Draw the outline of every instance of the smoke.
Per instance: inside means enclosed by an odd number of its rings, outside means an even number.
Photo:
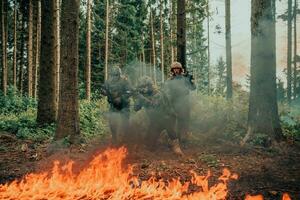
[[[124,142],[128,144],[144,144],[152,148],[159,140],[163,138],[168,140],[172,140],[181,137],[182,141],[187,137],[188,133],[209,135],[209,132],[220,133],[222,134],[227,122],[234,117],[238,120],[242,121],[238,113],[239,109],[236,110],[229,106],[223,98],[209,97],[196,92],[198,90],[191,90],[184,80],[180,79],[171,81],[167,79],[163,84],[161,81],[161,73],[159,69],[156,69],[156,86],[153,74],[153,66],[136,61],[122,68],[123,76],[125,76],[131,85],[129,106],[120,111],[111,109],[109,115],[110,124],[112,130],[117,130],[118,137]],[[124,90],[124,85],[115,82],[111,83],[120,90]],[[147,88],[147,80],[151,79],[153,87]],[[146,74],[148,78],[144,78]],[[165,139],[163,142],[167,142]]]

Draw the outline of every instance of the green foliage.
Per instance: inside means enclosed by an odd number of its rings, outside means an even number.
[[[246,132],[247,119],[248,107],[247,100],[247,96],[243,95],[239,95],[236,94],[231,101],[226,101],[223,97],[219,96],[210,96],[199,94],[194,96],[193,105],[191,115],[191,125],[192,131],[196,133],[200,132],[204,134],[213,134],[217,138],[221,138],[233,141],[238,142],[242,139]]]
[[[80,106],[80,126],[83,136],[89,138],[93,137],[96,135],[103,135],[108,132],[108,128],[105,122],[104,116],[104,112],[108,109],[107,101],[104,99],[101,100],[88,102],[86,101],[81,101]]]
[[[54,136],[55,128],[55,124],[44,127],[39,127],[36,121],[36,102],[32,99],[26,97],[18,96],[13,89],[9,89],[8,95],[4,97],[5,96],[0,96],[0,103],[2,106],[0,109],[0,131],[5,131],[14,134],[21,139],[27,139],[32,140],[37,142],[41,142],[50,139]],[[86,101],[80,101],[80,125],[82,133],[85,138],[91,138],[97,135],[103,135],[108,132],[103,113],[109,108],[105,99],[99,100],[94,100],[101,96],[97,93],[92,95],[92,99],[93,99],[90,103]]]
[[[280,114],[280,119],[282,127],[283,132],[285,136],[293,140],[300,140],[300,105],[297,104],[290,107],[288,105],[282,104],[280,106],[281,113]]]
[[[35,108],[37,106],[37,102],[33,99],[26,96],[21,96],[13,87],[9,87],[7,93],[6,97],[2,94],[0,94],[0,114],[12,114],[10,113],[16,114],[24,112],[31,108]]]
[[[269,146],[270,142],[270,137],[266,134],[261,133],[257,133],[251,138],[250,142],[252,145],[261,146],[265,146],[263,147]]]
[[[36,121],[36,110],[34,109],[28,109],[28,110],[17,114],[11,113],[13,114],[1,114],[0,117],[0,130],[2,131],[6,131],[15,134],[18,138],[23,139],[29,139],[37,142],[41,142],[48,139],[52,137],[54,132],[54,125],[50,125],[45,127],[38,127]]]

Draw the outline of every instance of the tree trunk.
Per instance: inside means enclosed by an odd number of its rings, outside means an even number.
[[[150,20],[151,30],[151,34],[152,50],[152,60],[153,70],[152,74],[153,72],[153,78],[155,86],[157,84],[156,77],[156,58],[155,43],[154,31],[153,22],[154,24],[153,20],[153,16],[152,9],[150,9]]]
[[[85,83],[86,89],[86,98],[89,102],[90,101],[91,95],[91,0],[87,0],[87,8],[86,21],[87,25],[86,38],[86,54],[85,73],[85,79],[86,85]]]
[[[55,42],[54,49],[54,61],[56,68],[55,77],[55,86],[56,84],[55,93],[55,100],[56,98],[55,105],[56,113],[57,115],[59,96],[59,88],[60,62],[60,0],[54,0],[54,10],[55,10],[54,14],[53,18],[54,16],[54,44]]]
[[[145,49],[144,38],[144,34],[142,37],[142,75],[145,76],[147,72],[146,71],[146,67],[145,64],[146,66],[145,55]]]
[[[164,69],[164,41],[163,24],[163,14],[162,16],[163,10],[163,2],[164,1],[160,0],[160,41],[161,51],[160,49],[161,56],[160,54],[161,58],[160,57],[161,61],[161,70],[162,78],[162,82],[164,82],[164,72],[165,74]]]
[[[225,7],[225,21],[226,39],[226,74],[227,72],[226,82],[227,88],[226,93],[226,97],[227,99],[231,99],[232,97],[232,64],[231,39],[231,8],[230,1],[232,0],[226,0]]]
[[[38,95],[39,99],[38,103],[37,120],[38,124],[42,125],[54,123],[56,120],[56,78],[55,80],[56,74],[55,51],[55,47],[56,43],[55,38],[56,28],[54,22],[55,4],[55,0],[50,1],[46,0],[42,0],[41,7],[41,39],[43,42],[41,43],[40,66],[39,86]]]
[[[287,52],[287,96],[289,104],[291,100],[291,80],[292,73],[291,75],[291,70],[292,52],[292,0],[288,0],[288,35]]]
[[[35,67],[33,70],[33,97],[36,98],[37,98],[37,94],[38,76],[38,72],[40,60],[40,50],[41,26],[41,1],[39,0],[37,2],[37,14],[36,31],[36,37],[34,42],[35,42],[36,49],[35,54]]]
[[[109,30],[109,0],[106,0],[106,22],[105,37],[105,82],[108,78],[108,46],[109,34],[108,36]]]
[[[35,89],[36,73],[35,75],[36,67],[36,59],[38,58],[37,55],[37,42],[36,44],[37,36],[37,31],[38,13],[38,1],[33,1],[33,10],[32,15],[33,15],[32,19],[33,29],[32,27],[33,34],[32,41],[33,45],[32,45],[33,50],[32,51],[33,55],[32,66],[32,97],[35,98],[36,98]]]
[[[17,2],[18,1],[14,0],[14,32],[13,36],[14,35],[13,39],[14,43],[13,58],[13,86],[16,90],[17,86],[17,80],[16,76],[17,76],[16,72],[17,66]]]
[[[18,73],[19,77],[18,88],[21,95],[23,94],[23,82],[24,74],[23,70],[24,66],[24,55],[25,39],[24,34],[21,34],[21,38],[20,51],[20,58],[19,75]],[[21,29],[20,33],[24,33],[25,31],[25,20],[23,12],[21,15],[22,20],[21,21]]]
[[[7,66],[7,27],[8,29],[7,22],[7,10],[8,4],[7,0],[2,0],[2,6],[1,4],[2,14],[1,20],[2,26],[1,24],[2,30],[2,91],[5,96],[7,92],[7,81],[8,76],[7,71],[8,71]]]
[[[29,0],[29,7],[28,24],[28,64],[27,77],[28,85],[27,83],[28,89],[28,96],[31,97],[32,97],[32,78],[33,60],[33,14],[32,16],[33,10],[33,0]]]
[[[171,63],[173,63],[175,58],[174,51],[174,38],[173,36],[175,27],[173,26],[175,26],[174,21],[175,21],[174,18],[174,14],[175,4],[174,0],[171,0],[170,3],[170,23],[169,21],[170,25],[170,43],[171,59]]]
[[[275,17],[273,0],[252,0],[251,34],[251,65],[250,74],[251,72],[250,89],[249,109],[248,118],[248,131],[246,137],[243,139],[242,144],[248,141],[256,133],[261,133],[268,134],[264,144],[268,146],[273,139],[278,140],[282,139],[282,130],[279,121],[277,101],[276,86],[276,49],[275,26]]]
[[[186,19],[185,4],[185,0],[178,0],[177,3],[177,61],[181,63],[184,70],[186,70]]]
[[[78,90],[78,49],[79,27],[79,12],[80,0],[62,0],[61,33],[61,74],[60,78],[61,82],[60,89],[60,95],[58,117],[58,122],[55,137],[55,139],[60,139],[66,136],[71,136],[71,141],[79,136],[80,136],[79,119],[79,113]]]
[[[294,57],[293,55],[294,59],[293,58],[294,62],[294,71],[293,76],[294,74],[293,81],[293,96],[295,100],[297,97],[297,64],[296,60],[297,54],[297,0],[294,0]]]
[[[208,61],[208,70],[207,68],[208,72],[207,70],[208,76],[207,74],[208,78],[208,94],[210,94],[210,20],[209,22],[210,18],[209,20],[210,15],[209,10],[209,0],[207,0],[207,5],[206,9],[207,17],[207,42],[208,40],[207,49],[208,53],[207,57]]]

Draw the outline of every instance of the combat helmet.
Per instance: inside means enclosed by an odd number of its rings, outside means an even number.
[[[170,71],[173,72],[174,69],[181,69],[179,70],[183,71],[183,67],[182,67],[181,63],[177,62],[173,62],[171,65],[171,67]]]
[[[114,66],[111,70],[111,74],[110,72],[111,77],[120,77],[122,74],[121,68],[117,66]]]

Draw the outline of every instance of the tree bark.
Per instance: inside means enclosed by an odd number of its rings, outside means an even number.
[[[21,95],[23,94],[23,84],[24,72],[23,67],[24,69],[24,55],[25,39],[24,34],[21,34],[21,39],[20,37],[21,42],[20,47],[20,58],[19,75],[18,73],[19,77],[18,88]],[[25,31],[25,20],[24,15],[25,14],[21,13],[21,31],[19,32],[24,33]]]
[[[80,136],[79,119],[79,113],[78,90],[78,49],[79,27],[79,12],[80,0],[62,0],[61,31],[61,74],[60,78],[61,82],[60,89],[60,95],[57,127],[55,135],[55,139],[60,139],[67,136],[71,136],[71,141],[75,141],[73,140]]]
[[[54,20],[54,44],[55,42],[54,49],[54,61],[56,68],[55,77],[55,100],[56,98],[55,105],[55,109],[58,110],[59,92],[59,87],[60,63],[60,0],[54,0]],[[56,112],[57,114],[57,111]]]
[[[87,0],[87,10],[86,21],[87,25],[86,40],[86,57],[85,70],[86,94],[86,98],[89,102],[90,101],[91,95],[91,0]]]
[[[161,60],[161,66],[162,82],[164,82],[164,41],[163,24],[163,2],[164,1],[160,0],[160,41],[161,51],[160,49],[161,56],[160,54],[161,58],[160,58]]]
[[[38,95],[39,99],[38,103],[37,120],[38,124],[42,125],[54,123],[56,120],[56,73],[55,52],[55,47],[56,43],[55,38],[56,28],[54,22],[55,4],[55,0],[41,0],[41,39],[43,42],[41,43],[40,66],[39,86]]]
[[[227,72],[226,81],[227,88],[226,93],[226,97],[227,99],[231,99],[232,97],[232,65],[231,38],[231,8],[230,1],[232,0],[226,0],[225,5],[225,21],[226,39],[226,74]]]
[[[106,0],[106,21],[105,38],[105,73],[104,78],[105,76],[105,82],[108,78],[108,45],[109,37],[108,32],[109,34],[109,0]]]
[[[156,75],[156,58],[155,43],[154,31],[153,22],[154,24],[153,20],[153,16],[152,9],[150,9],[150,18],[151,34],[152,50],[152,57],[153,73],[152,71],[154,83],[155,85],[157,84]]]
[[[7,26],[7,10],[8,4],[7,0],[2,0],[2,6],[1,4],[2,14],[1,20],[2,34],[2,91],[5,96],[7,93],[7,85],[8,77],[7,70],[8,72],[7,65]]]
[[[35,54],[35,67],[33,70],[33,97],[36,98],[37,98],[37,93],[38,89],[37,84],[38,86],[38,72],[40,61],[40,46],[41,40],[40,42],[41,34],[41,1],[39,0],[37,2],[37,14],[36,31],[36,37],[34,42],[35,42],[36,49]]]
[[[209,0],[207,0],[207,5],[206,9],[207,17],[207,42],[208,40],[207,46],[207,50],[208,56],[207,54],[208,64],[208,70],[207,68],[208,72],[207,70],[208,76],[207,74],[208,78],[208,94],[210,94],[210,66],[211,68],[210,63],[210,20],[209,22],[210,18],[209,20],[210,15],[209,10]]]
[[[292,55],[292,0],[288,0],[288,24],[287,28],[288,34],[287,53],[287,97],[289,104],[291,100],[292,91],[291,90],[291,83],[292,71],[291,67]]]
[[[32,78],[33,60],[33,14],[32,16],[33,10],[33,0],[29,0],[29,7],[28,24],[28,64],[27,77],[28,85],[27,83],[28,89],[28,96],[31,97],[32,97]]]
[[[293,96],[295,100],[297,97],[297,64],[296,60],[297,54],[297,9],[298,5],[297,4],[297,0],[294,0],[294,57],[293,55],[294,59],[293,58],[294,62],[294,71],[293,76],[294,74],[293,81]]]
[[[185,4],[185,0],[178,0],[177,3],[177,61],[181,63],[184,70],[186,70],[186,17]]]
[[[169,21],[170,25],[170,43],[171,59],[171,63],[173,63],[175,59],[174,46],[174,38],[173,36],[175,27],[174,18],[175,6],[175,2],[176,1],[172,0],[170,2],[170,23]]]
[[[17,2],[18,1],[14,0],[14,35],[13,39],[14,43],[13,58],[13,86],[16,90],[17,86],[17,69],[16,71],[17,67]]]
[[[251,34],[251,65],[250,74],[251,72],[250,89],[249,109],[248,118],[248,131],[246,137],[243,139],[242,144],[248,141],[256,133],[262,133],[267,134],[266,143],[265,145],[269,145],[274,139],[278,141],[282,139],[282,130],[279,121],[276,88],[276,49],[275,26],[275,17],[273,0],[252,0]]]

